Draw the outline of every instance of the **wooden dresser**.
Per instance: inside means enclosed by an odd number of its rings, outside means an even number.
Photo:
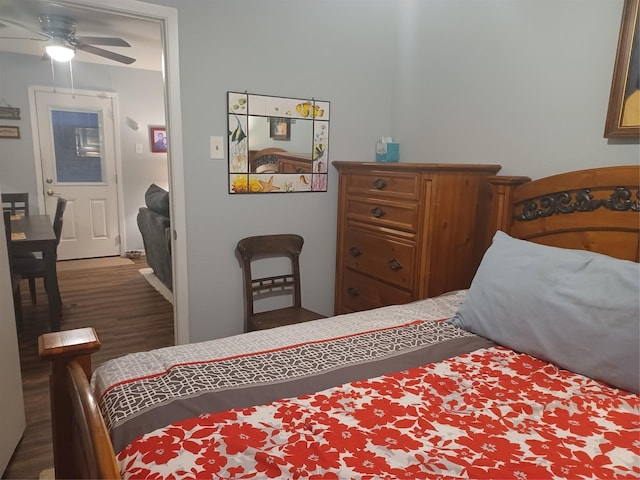
[[[500,171],[501,165],[338,162],[332,162],[339,172],[338,225],[336,267],[335,313],[339,314],[369,309],[392,304],[399,304],[437,295],[456,289],[468,288],[483,254],[489,243],[490,186],[486,179]]]

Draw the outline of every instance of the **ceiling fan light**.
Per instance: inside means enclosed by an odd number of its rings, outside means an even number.
[[[66,44],[66,42],[62,39],[53,38],[47,42],[47,45],[45,46],[45,50],[49,57],[55,61],[62,62],[68,62],[74,57],[75,53],[75,49],[72,47]]]

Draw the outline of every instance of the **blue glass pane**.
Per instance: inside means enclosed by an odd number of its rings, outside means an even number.
[[[51,117],[53,132],[57,182],[70,182],[91,183],[102,182],[102,170],[101,145],[99,131],[99,113],[52,110]],[[88,132],[96,132],[89,136]]]

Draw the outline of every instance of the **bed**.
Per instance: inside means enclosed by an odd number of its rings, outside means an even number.
[[[50,333],[39,338],[40,355],[52,361],[51,398],[56,478],[218,478],[635,478],[640,476],[639,313],[640,168],[636,165],[583,170],[532,181],[525,177],[492,176],[491,242],[470,287],[435,298],[210,341],[129,355],[105,363],[91,373],[91,356],[101,345],[92,328]]]

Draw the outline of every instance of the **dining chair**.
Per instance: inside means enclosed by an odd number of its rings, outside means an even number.
[[[323,318],[325,316],[302,307],[299,259],[304,241],[301,236],[294,234],[277,234],[247,237],[239,241],[236,248],[242,259],[244,279],[245,301],[245,331],[261,330]],[[278,257],[288,257],[291,261],[290,272],[256,278],[252,277],[252,261],[261,258],[275,258]],[[256,299],[275,296],[286,295],[293,296],[292,306],[264,311],[256,312],[254,303]]]
[[[3,211],[9,211],[11,215],[15,215],[20,214],[25,215],[29,215],[29,193],[1,193],[1,199],[3,206]]]
[[[38,278],[46,279],[46,266],[43,258],[33,257],[14,257],[13,264],[14,271],[20,275],[22,279],[28,279],[31,300],[34,305],[37,303],[36,292],[36,287],[35,280]],[[62,197],[58,197],[54,219],[53,228],[56,239],[56,248],[59,244],[63,225],[63,215],[68,201]],[[46,281],[45,282],[45,288],[47,288]]]
[[[11,234],[12,230],[11,221],[11,212],[8,210],[3,212],[6,239],[8,256],[10,278],[11,278],[12,289],[14,304],[14,309],[16,322],[20,327],[22,319],[22,309],[20,287],[21,276],[14,272],[12,265],[12,251]]]

